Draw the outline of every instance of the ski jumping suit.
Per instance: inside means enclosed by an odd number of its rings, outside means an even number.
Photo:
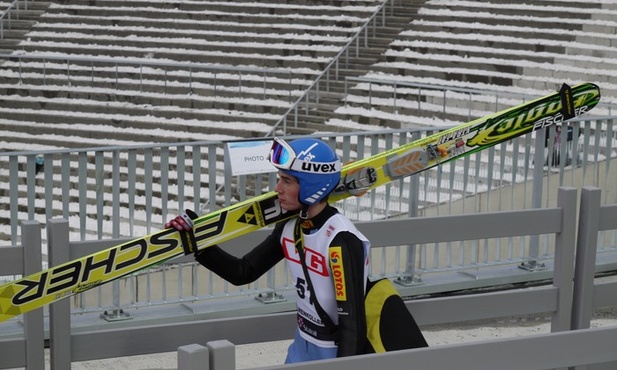
[[[241,285],[253,282],[285,258],[297,292],[297,307],[298,329],[295,340],[303,339],[308,343],[324,349],[335,349],[337,358],[364,353],[366,342],[366,321],[364,309],[364,297],[368,271],[368,255],[370,243],[356,228],[352,222],[331,206],[327,206],[321,213],[311,219],[302,221],[302,229],[304,236],[305,260],[315,292],[308,291],[304,274],[294,243],[293,230],[296,220],[294,219],[276,225],[272,233],[262,242],[241,258],[236,257],[215,246],[204,249],[196,255],[196,260],[201,264],[234,285]],[[326,328],[322,323],[316,310],[310,302],[310,294],[315,294],[319,303],[337,326],[337,328]],[[292,363],[296,361],[290,352],[287,361]]]

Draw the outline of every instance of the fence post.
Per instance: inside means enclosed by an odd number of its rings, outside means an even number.
[[[590,327],[593,305],[593,295],[597,246],[597,242],[599,227],[599,215],[601,194],[601,190],[598,188],[587,186],[582,188],[579,216],[578,233],[576,245],[576,257],[571,329],[585,329]]]
[[[562,209],[561,230],[556,235],[555,245],[553,285],[559,289],[557,310],[553,315],[551,325],[551,332],[565,331],[570,329],[572,309],[572,295],[574,271],[575,247],[577,208],[577,189],[569,187],[560,187],[557,201],[558,207]]]
[[[50,361],[52,370],[59,369],[71,369],[71,343],[70,300],[64,299],[50,304],[50,317],[49,321],[50,341]],[[49,254],[49,263],[50,267],[56,266],[70,261],[69,240],[69,225],[67,220],[60,218],[47,220],[47,234]]]
[[[209,370],[209,348],[196,344],[192,344],[179,347],[177,352],[178,360],[178,370]]]
[[[45,369],[44,345],[44,327],[43,308],[39,308],[24,314],[24,326],[25,348],[26,365],[29,370],[41,370]],[[32,220],[27,220],[22,222],[21,231],[22,238],[23,256],[24,276],[39,272],[42,268],[41,233],[41,225],[38,221]]]
[[[532,192],[532,208],[542,208],[542,192],[544,173],[543,163],[544,163],[544,136],[537,134],[535,138],[535,145],[533,173]],[[529,253],[530,261],[527,267],[530,270],[535,270],[537,266],[537,260],[539,256],[539,247],[540,235],[531,235],[529,241]]]
[[[218,340],[216,341],[212,341],[205,343],[210,352],[209,362],[210,366],[210,370],[236,370],[235,351],[235,345],[227,340]]]
[[[417,244],[411,244],[405,247],[407,249],[406,253],[405,270],[402,276],[400,276],[394,281],[404,286],[410,286],[420,284],[422,283],[422,277],[416,274],[416,270]],[[414,218],[418,216],[420,192],[420,176],[412,176],[409,180],[408,212],[408,218]],[[410,142],[418,140],[422,137],[419,132],[415,132],[411,134]]]

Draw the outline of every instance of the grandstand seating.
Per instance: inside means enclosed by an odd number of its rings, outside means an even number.
[[[15,150],[26,143],[44,147],[96,146],[102,135],[114,143],[183,141],[189,131],[192,139],[248,137],[263,136],[271,128],[377,8],[379,1],[329,2],[282,1],[254,2],[243,1],[159,3],[154,0],[132,1],[100,0],[85,4],[66,1],[39,4],[28,17],[39,16],[39,21],[12,52],[44,55],[90,57],[195,63],[221,67],[253,68],[255,72],[208,71],[188,72],[186,67],[128,65],[117,67],[94,62],[36,61],[7,60],[0,71],[0,110],[2,117],[0,128],[7,138],[4,150]],[[614,5],[591,2],[538,1],[524,6],[510,0],[486,2],[454,1],[408,1],[397,2],[382,26],[349,64],[341,66],[339,81],[348,76],[361,76],[388,81],[415,82],[493,90],[505,90],[537,97],[557,88],[561,82],[595,81],[602,84],[605,99],[615,95],[615,38]],[[368,84],[349,84],[346,97],[344,83],[333,81],[313,108],[300,114],[299,132],[335,131],[382,127],[452,124],[470,119],[468,107],[470,98],[464,94],[449,96],[445,104],[450,107],[446,116],[441,113],[444,102],[440,94],[418,96],[417,88],[398,88],[395,102],[392,96],[393,87],[371,88],[371,103],[367,102]],[[495,103],[473,100],[473,117],[495,111]],[[419,99],[428,102],[419,109],[411,104]],[[502,100],[502,108],[512,101]],[[20,130],[27,135],[20,141]]]
[[[37,21],[40,16],[44,14],[50,2],[45,1],[40,1],[18,2],[13,4],[12,1],[0,1],[0,53],[11,53],[24,38],[27,33]]]
[[[532,97],[541,96],[558,88],[564,82],[573,84],[585,81],[598,82],[601,86],[605,103],[616,96],[615,74],[616,66],[615,31],[617,26],[615,6],[603,3],[589,2],[537,1],[523,5],[516,1],[502,0],[488,2],[476,1],[435,1],[428,1],[420,10],[417,18],[391,42],[381,61],[374,64],[364,77],[389,81],[430,84],[522,93]],[[363,121],[394,127],[402,122],[429,125],[440,125],[444,120],[449,124],[465,121],[467,117],[451,109],[447,117],[440,115],[444,100],[438,93],[435,97],[419,96],[417,89],[397,89],[397,98],[401,111],[392,116],[393,89],[390,85],[380,88],[373,84],[371,93],[374,104],[368,104],[368,84],[360,84],[349,89],[348,104],[337,111],[342,114],[337,120]],[[405,112],[403,102],[413,102],[423,99],[433,104],[425,104],[422,112],[414,111]],[[446,103],[448,107],[468,105],[469,95],[460,94],[460,102],[452,95]],[[490,104],[477,105],[476,117],[495,110],[495,106]],[[600,108],[595,113],[600,114],[607,111]]]
[[[190,67],[128,65],[118,67],[101,62],[67,62],[62,60],[22,61],[11,59],[3,64],[0,81],[0,112],[3,119],[0,128],[12,142],[7,150],[18,150],[20,130],[31,134],[21,144],[36,144],[40,147],[64,147],[93,146],[98,136],[104,136],[116,143],[185,141],[191,139],[234,138],[264,136],[332,58],[377,9],[378,1],[358,1],[350,4],[340,1],[319,2],[291,1],[254,2],[242,1],[189,1],[177,4],[153,1],[122,1],[103,0],[86,3],[52,2],[14,52],[41,55],[132,59],[169,63],[199,63],[201,69],[189,72]],[[56,141],[44,135],[54,132]],[[94,140],[75,141],[75,136]]]
[[[97,0],[82,2],[62,1],[29,3],[38,5],[22,17],[24,27],[32,27],[27,34],[15,32],[0,44],[0,152],[6,151],[197,140],[220,140],[265,136],[379,7],[381,0],[334,0],[202,1],[160,2],[153,0]],[[616,6],[608,3],[543,0],[523,5],[513,0],[478,1],[396,0],[363,38],[349,48],[350,57],[336,67],[338,74],[322,85],[319,100],[313,99],[307,109],[298,110],[298,125],[287,133],[360,130],[377,128],[452,125],[519,103],[521,98],[501,97],[498,104],[488,96],[456,92],[447,94],[406,86],[393,87],[389,82],[418,83],[524,94],[530,97],[542,96],[565,82],[594,81],[601,85],[604,102],[612,101],[617,94],[615,79]],[[387,83],[345,82],[345,78],[361,76]],[[44,56],[48,59],[16,59],[19,54]],[[427,177],[428,191],[439,181]],[[23,34],[19,45],[12,42]],[[607,113],[599,107],[593,113]]]

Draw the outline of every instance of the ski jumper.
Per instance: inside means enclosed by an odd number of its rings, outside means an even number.
[[[302,223],[305,245],[305,258],[315,292],[308,291],[304,274],[298,255],[294,248],[293,231],[295,219],[276,225],[273,231],[265,240],[240,259],[215,246],[204,249],[196,255],[196,260],[201,264],[234,285],[247,284],[257,279],[283,259],[286,258],[297,294],[297,312],[299,336],[307,342],[322,348],[336,348],[337,357],[361,354],[366,348],[366,320],[364,310],[364,295],[368,272],[368,252],[371,244],[356,228],[353,223],[331,206],[327,206],[323,211],[316,216]],[[321,321],[317,312],[310,302],[310,294],[314,294],[320,304],[329,315],[333,322],[337,324],[337,328],[326,328]],[[337,284],[332,271],[332,258],[336,259]]]

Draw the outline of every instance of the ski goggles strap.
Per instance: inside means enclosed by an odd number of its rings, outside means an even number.
[[[294,160],[291,164],[290,170],[301,172],[317,174],[323,174],[336,173],[341,171],[341,161],[331,162],[318,162],[310,161]]]
[[[304,161],[298,158],[295,152],[288,143],[281,139],[275,137],[270,152],[269,159],[272,164],[279,169],[286,170],[291,170],[300,172],[320,174],[327,174],[341,171],[342,166],[340,161],[330,162],[326,162]]]

